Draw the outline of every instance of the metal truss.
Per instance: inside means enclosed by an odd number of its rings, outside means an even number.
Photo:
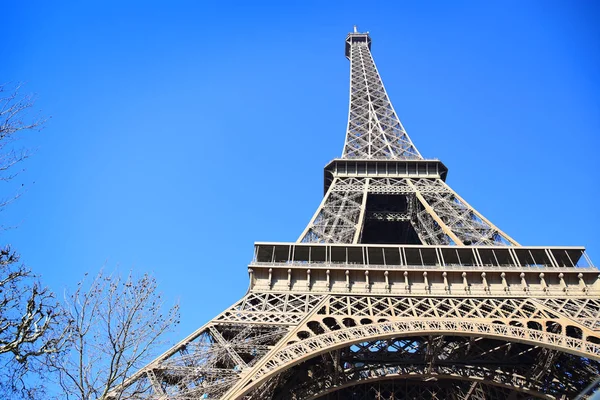
[[[373,338],[383,338],[400,336],[405,337],[421,334],[450,334],[477,337],[495,338],[541,346],[586,358],[600,360],[600,345],[575,337],[529,328],[485,321],[485,322],[466,320],[442,320],[438,319],[400,320],[375,322],[366,318],[360,321],[362,325],[347,327],[340,321],[330,321],[334,329],[330,331],[326,331],[327,322],[320,323],[316,322],[312,323],[314,330],[306,329],[298,331],[297,337],[275,353],[270,354],[269,361],[258,366],[252,381],[260,381],[281,369],[286,369],[304,360],[349,343],[356,343]],[[323,333],[315,334],[322,329]]]
[[[334,400],[451,399],[472,400],[521,399],[572,399],[600,374],[600,277],[582,247],[556,248],[521,246],[478,212],[445,183],[447,169],[440,161],[423,159],[402,126],[390,102],[370,52],[371,38],[355,31],[346,38],[346,55],[351,61],[350,103],[347,134],[342,157],[325,166],[325,196],[297,243],[258,243],[249,269],[250,285],[247,295],[145,367],[109,395],[113,399]]]
[[[546,369],[545,374],[533,377],[532,372],[538,364],[538,358],[543,351],[524,344],[511,344],[503,341],[453,336],[424,336],[417,337],[367,341],[325,354],[322,358],[313,360],[297,366],[291,374],[294,378],[288,380],[275,394],[274,399],[281,400],[290,398],[303,399],[313,399],[350,387],[378,381],[418,380],[422,381],[453,381],[457,384],[469,386],[474,382],[478,382],[493,386],[527,394],[537,398],[556,398],[577,388],[567,377],[574,371],[554,371],[550,368]],[[566,355],[560,362],[566,366]],[[308,375],[300,373],[300,370],[309,371]],[[586,379],[591,379],[589,373]]]
[[[517,245],[519,244],[486,219],[440,179],[380,178],[369,178],[365,177],[347,178],[335,177],[316,213],[300,237],[299,242],[308,243],[362,243],[364,221],[369,218],[390,221],[409,221],[422,243],[430,245],[483,245],[498,246]],[[402,211],[375,210],[369,213],[367,204],[369,195],[391,194],[391,201],[401,202],[401,197],[405,198],[406,209]]]
[[[155,393],[155,398],[176,398],[180,399],[197,398],[220,398],[239,378],[239,374],[251,367],[254,363],[268,352],[272,344],[277,342],[285,333],[284,327],[246,325],[232,324],[210,324],[192,340],[178,347],[177,351],[161,362],[146,370],[146,376],[150,381]]]
[[[350,46],[349,57],[351,65],[350,94],[350,101],[347,134],[342,158],[362,158],[366,159],[379,158],[386,159],[393,158],[418,159],[422,158],[406,132],[395,112],[384,87],[370,52],[370,40],[364,35],[349,35],[347,40]]]
[[[305,317],[307,312],[311,311],[323,298],[321,295],[305,294],[252,292],[247,295],[243,299],[227,310],[214,320],[218,322],[235,323],[252,323],[262,325],[298,325]]]
[[[303,234],[301,240],[303,242],[330,243],[354,243],[360,216],[364,211],[365,188],[367,183],[364,179],[348,178],[337,178],[331,185],[320,207]]]
[[[554,308],[553,299],[462,297],[418,297],[324,295],[260,292],[251,292],[204,327],[176,346],[132,378],[131,383],[145,384],[152,393],[139,397],[161,399],[208,399],[325,398],[334,392],[347,393],[365,385],[376,386],[387,380],[419,386],[414,380],[442,382],[459,399],[473,384],[490,398],[490,390],[511,393],[518,398],[569,398],[582,389],[600,370],[600,331],[594,331],[587,320],[598,304],[575,298],[562,301],[562,308],[572,310],[569,317]],[[284,397],[292,392],[295,397]]]
[[[415,189],[415,195],[419,200],[419,206],[416,212],[418,222],[415,226],[425,244],[453,244],[476,245],[513,245],[517,243],[502,232],[474,209],[459,196],[446,184],[441,180],[417,179],[419,180],[409,180],[409,185]]]
[[[477,318],[490,319],[498,322],[509,323],[506,321],[525,321],[537,319],[552,320],[557,320],[562,317],[550,308],[542,307],[534,299],[512,298],[458,297],[412,297],[358,296],[331,295],[327,297],[322,308],[318,311],[318,315],[361,317],[387,317],[415,319],[423,318],[466,319]]]
[[[545,306],[576,320],[583,325],[595,330],[600,330],[600,298],[594,298],[573,299],[561,298],[555,298],[539,299],[538,301],[545,305]]]

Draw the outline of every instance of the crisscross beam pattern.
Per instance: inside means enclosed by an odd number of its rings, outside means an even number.
[[[363,40],[365,35],[360,34],[356,35],[351,34],[348,38],[350,49],[351,74],[350,89],[350,100],[347,133],[342,158],[355,158],[378,159],[394,158],[405,159],[422,159],[422,157],[410,139],[392,106],[370,52],[369,45],[370,41]]]

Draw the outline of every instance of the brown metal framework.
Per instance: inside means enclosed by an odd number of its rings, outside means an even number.
[[[392,107],[372,57],[370,35],[355,31],[346,37],[346,54],[351,64],[349,120],[343,154],[325,167],[325,197],[296,243],[257,243],[249,268],[250,288],[243,298],[142,369],[110,395],[114,398],[177,399],[467,399],[572,399],[600,374],[600,275],[582,247],[523,247],[472,207],[445,183],[447,169],[440,161],[424,159],[414,145]]]

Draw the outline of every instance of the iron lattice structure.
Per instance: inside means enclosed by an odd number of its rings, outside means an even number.
[[[116,398],[175,399],[442,399],[572,399],[600,374],[600,276],[582,247],[543,247],[521,246],[472,207],[445,183],[447,169],[441,161],[422,158],[394,111],[373,60],[369,34],[353,32],[346,39],[346,54],[351,64],[350,108],[343,154],[325,167],[325,196],[297,243],[256,243],[254,257],[249,267],[250,289],[242,299],[142,369],[111,395]]]

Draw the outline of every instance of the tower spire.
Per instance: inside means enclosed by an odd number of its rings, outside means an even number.
[[[354,33],[350,33],[346,39],[346,57],[350,59],[351,70],[349,113],[346,137],[342,158],[381,159],[422,159],[421,155],[412,142],[397,115],[390,101],[371,54],[371,39],[368,33],[358,33],[355,24]]]

